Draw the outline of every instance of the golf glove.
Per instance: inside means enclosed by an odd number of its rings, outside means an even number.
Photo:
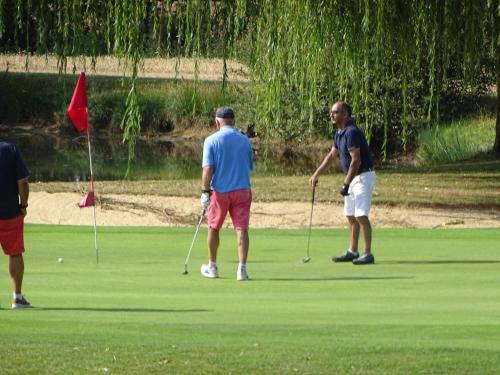
[[[340,187],[339,191],[342,196],[347,196],[349,195],[348,190],[349,192],[349,184],[343,184],[341,188]]]
[[[201,195],[200,201],[201,203],[201,207],[206,210],[209,206],[210,204],[210,193],[208,192],[203,192]]]

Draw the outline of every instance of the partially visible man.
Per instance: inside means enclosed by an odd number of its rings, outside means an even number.
[[[26,300],[21,291],[24,273],[24,267],[23,252],[25,251],[23,229],[24,231],[24,218],[27,213],[29,190],[28,178],[29,173],[16,146],[13,144],[0,139],[0,243],[5,254],[9,256],[9,271],[13,286],[13,296],[12,309],[31,307],[30,303]]]
[[[358,265],[374,263],[375,259],[371,251],[372,233],[371,223],[368,217],[371,206],[372,196],[376,178],[374,170],[372,157],[366,140],[363,133],[354,123],[351,117],[353,109],[346,102],[340,101],[334,104],[330,113],[331,120],[337,127],[332,148],[321,164],[310,178],[309,182],[312,188],[317,184],[319,176],[331,166],[338,154],[342,170],[345,175],[343,184],[339,191],[344,198],[344,214],[349,222],[350,234],[350,247],[343,255],[332,258],[336,262],[351,262]],[[363,232],[365,254],[359,257],[358,244],[360,230]]]
[[[201,205],[203,209],[208,210],[208,240],[207,238],[209,262],[201,266],[201,273],[204,277],[213,278],[218,278],[218,270],[216,262],[219,243],[219,232],[224,222],[227,212],[229,212],[237,237],[239,264],[237,270],[237,281],[249,280],[246,265],[249,247],[249,237],[248,233],[250,212],[252,197],[250,186],[250,173],[253,168],[253,151],[249,139],[234,128],[234,121],[235,117],[233,109],[229,107],[221,107],[216,112],[215,121],[218,131],[205,139],[203,150],[203,161]]]

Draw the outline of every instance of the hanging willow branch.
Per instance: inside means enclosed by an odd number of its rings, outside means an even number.
[[[5,5],[6,0],[0,0],[0,38],[2,38],[5,32],[5,9],[6,3]]]
[[[127,97],[124,117],[121,122],[121,127],[123,131],[123,141],[128,143],[129,155],[126,177],[130,171],[131,163],[134,159],[135,155],[135,146],[141,130],[141,123],[142,119],[137,95],[136,82],[139,70],[143,61],[143,32],[140,25],[145,21],[146,9],[144,1],[140,0],[124,0],[120,1],[116,1],[114,10],[115,28],[114,32],[115,38],[114,52],[124,59],[125,63],[130,65],[131,73],[131,88]]]
[[[399,2],[389,0],[325,1],[278,1],[263,4],[260,17],[263,21],[257,28],[258,41],[257,56],[254,72],[262,83],[258,92],[266,129],[282,136],[297,135],[302,129],[295,123],[289,124],[286,117],[294,114],[301,119],[305,107],[326,118],[318,109],[336,99],[348,100],[354,105],[358,121],[364,128],[369,138],[374,138],[381,148],[382,155],[386,154],[388,147],[405,147],[410,138],[410,123],[426,114],[429,122],[439,119],[441,96],[448,80],[469,82],[484,70],[492,70],[491,66],[480,65],[489,53],[484,48],[495,35],[490,18],[495,5],[486,0],[467,1],[418,0]],[[313,116],[316,124],[326,121]],[[450,61],[454,61],[452,77],[450,71]],[[304,77],[308,84],[303,84],[299,77]]]

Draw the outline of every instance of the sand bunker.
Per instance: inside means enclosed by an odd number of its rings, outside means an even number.
[[[201,211],[198,198],[106,194],[97,196],[96,214],[98,226],[194,226]],[[493,227],[500,228],[500,212],[463,210],[429,209],[424,208],[414,209],[374,206],[370,216],[374,227],[438,228],[443,227]],[[76,193],[62,193],[32,192],[30,196],[28,215],[25,222],[30,223],[76,225],[93,225],[93,208],[80,209],[77,205],[83,195]],[[305,202],[253,202],[252,207],[250,224],[252,228],[308,228],[311,205]],[[313,224],[314,228],[339,227],[346,227],[346,222],[341,206],[316,202],[314,209]],[[228,218],[225,225],[232,226]]]

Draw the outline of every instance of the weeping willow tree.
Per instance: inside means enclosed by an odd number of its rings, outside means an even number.
[[[343,99],[353,103],[358,124],[362,126],[371,141],[385,157],[388,150],[404,150],[418,131],[421,124],[436,121],[448,111],[444,97],[450,93],[459,94],[474,93],[493,83],[495,74],[498,82],[499,51],[499,0],[245,0],[0,0],[0,49],[57,54],[61,70],[65,70],[69,56],[88,56],[93,63],[102,55],[117,55],[129,67],[131,84],[122,125],[125,140],[129,142],[131,156],[142,124],[137,97],[136,80],[145,56],[204,57],[222,57],[224,66],[221,89],[227,85],[227,59],[244,56],[252,71],[257,127],[269,137],[302,138],[312,134],[328,132],[327,110],[333,100]],[[500,122],[497,122],[497,140],[494,146],[500,155]]]
[[[389,141],[395,149],[405,148],[417,130],[418,123],[435,121],[442,116],[442,95],[454,89],[472,93],[486,75],[490,84],[494,75],[494,60],[498,30],[496,13],[499,2],[484,0],[468,1],[421,0],[405,1],[386,0],[316,1],[312,0],[296,1],[278,0],[273,2],[264,2],[257,25],[256,52],[258,63],[254,65],[260,88],[257,100],[262,122],[267,122],[270,131],[284,135],[308,134],[326,118],[325,107],[336,99],[345,99],[352,103],[357,115],[357,120],[372,141],[378,142],[383,155],[387,150]],[[293,121],[289,114],[297,115],[302,121]],[[289,106],[296,108],[293,112],[285,110]]]
[[[497,110],[496,127],[496,137],[494,146],[494,150],[496,157],[500,159],[500,3],[497,9],[497,16],[495,19],[495,23],[497,39],[496,52],[496,78],[497,100],[497,107],[496,112]]]
[[[226,61],[233,52],[234,42],[243,29],[243,23],[249,15],[255,4],[247,4],[247,0],[224,1],[189,0],[185,1],[168,0],[162,1],[140,0],[0,0],[0,51],[26,52],[27,59],[31,53],[43,54],[52,53],[58,57],[58,66],[61,72],[67,72],[69,57],[79,57],[85,62],[89,59],[94,67],[99,56],[112,55],[119,57],[124,66],[128,68],[130,79],[130,90],[126,100],[126,109],[121,124],[124,142],[129,142],[129,163],[134,157],[136,140],[140,134],[142,121],[136,82],[145,56],[194,57],[196,62],[196,78],[198,74],[198,58],[211,55],[224,57],[224,73],[222,79],[222,89],[227,85],[227,68]]]

